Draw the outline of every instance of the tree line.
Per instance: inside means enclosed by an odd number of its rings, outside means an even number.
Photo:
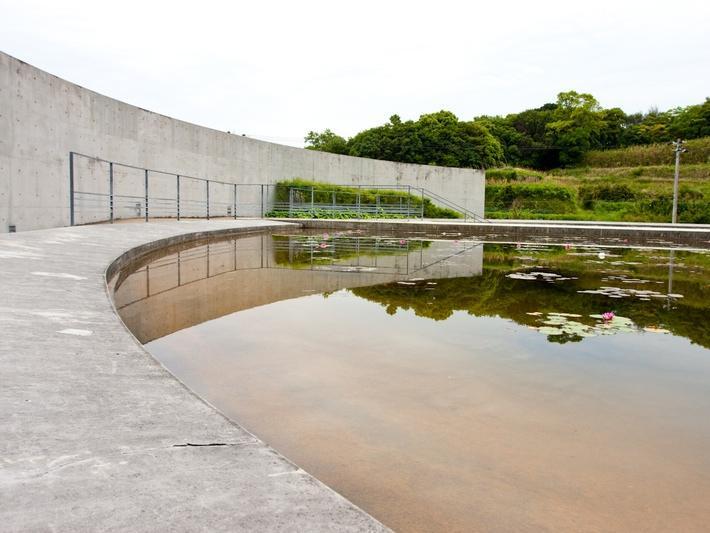
[[[422,115],[416,120],[402,121],[398,115],[393,115],[386,124],[365,130],[348,139],[338,135],[329,129],[322,132],[310,131],[305,138],[306,148],[340,154],[410,163],[460,167],[485,168],[500,166],[519,166],[544,169],[577,165],[587,151],[663,142],[677,138],[690,139],[710,136],[710,97],[700,104],[660,111],[653,109],[645,113],[626,114],[621,108],[603,108],[591,94],[569,91],[559,93],[556,102],[505,116],[478,116],[469,121],[460,121],[455,114],[445,110]]]

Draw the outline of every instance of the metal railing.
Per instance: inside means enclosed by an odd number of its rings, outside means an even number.
[[[396,185],[384,186],[356,186],[344,188],[325,189],[321,187],[297,187],[291,186],[279,188],[273,206],[273,211],[291,216],[300,214],[317,213],[326,215],[340,213],[347,213],[354,216],[376,216],[412,218],[424,218],[424,190],[416,187]],[[288,201],[280,199],[287,189]]]
[[[329,190],[318,187],[288,187],[288,200],[279,199],[284,192],[278,193],[273,205],[273,210],[291,216],[312,213],[346,213],[359,216],[363,215],[408,218],[426,218],[426,201],[440,207],[444,207],[456,212],[465,220],[471,220],[475,222],[487,222],[484,218],[462,206],[424,188],[406,185],[353,185]]]
[[[152,169],[107,160],[75,152],[69,152],[70,225],[141,218],[147,221],[152,218],[211,218],[264,217],[267,184],[233,183]]]
[[[312,187],[292,187],[275,184],[226,182],[147,168],[108,160],[70,151],[69,158],[70,225],[103,222],[112,222],[123,219],[143,219],[147,222],[152,218],[214,218],[263,217],[267,215],[294,216],[347,213],[351,216],[425,218],[425,202],[429,201],[437,205],[449,208],[461,214],[463,218],[480,222],[485,221],[482,217],[426,189],[404,185],[358,185],[328,189]]]

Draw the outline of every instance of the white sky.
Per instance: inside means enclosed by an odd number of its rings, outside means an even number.
[[[629,112],[699,103],[710,94],[710,1],[608,1],[498,0],[486,2],[425,1],[231,1],[76,1],[0,0],[0,49],[42,69],[99,92],[154,111],[214,128],[300,147],[307,131],[329,128],[344,136],[384,123],[395,112],[405,119],[446,108],[465,120],[481,114],[507,114],[555,100],[557,92],[573,89],[594,94],[606,108],[618,106]]]

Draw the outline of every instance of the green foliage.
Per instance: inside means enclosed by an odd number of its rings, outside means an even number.
[[[560,163],[564,166],[570,166],[578,163],[586,152],[600,144],[601,134],[604,127],[604,122],[600,107],[596,99],[590,94],[569,91],[558,94],[557,106],[553,113],[553,121],[546,123],[546,133],[551,144],[560,150]]]
[[[647,145],[600,151],[591,151],[586,153],[583,159],[585,165],[596,167],[621,167],[655,165],[669,165],[673,163],[675,155],[672,146],[668,143]],[[702,163],[710,163],[710,136],[687,141],[686,147],[689,151],[681,155],[683,164]]]
[[[674,166],[669,165],[644,167],[585,168],[558,169],[544,175],[536,185],[555,186],[567,189],[576,201],[576,207],[572,209],[569,203],[561,206],[550,203],[527,202],[513,191],[508,191],[506,201],[500,201],[501,193],[494,188],[504,182],[488,182],[485,217],[491,218],[548,219],[626,221],[670,222],[671,216]],[[695,164],[681,167],[679,211],[679,221],[687,223],[708,223],[710,206],[710,164]]]
[[[415,239],[409,239],[378,237],[357,237],[341,236],[337,235],[320,235],[316,234],[302,235],[273,235],[274,241],[283,243],[274,250],[274,257],[276,264],[286,265],[290,268],[310,268],[315,263],[325,260],[329,264],[336,264],[340,261],[355,257],[404,255],[417,250],[428,249],[431,245],[431,241]],[[323,243],[327,245],[324,249],[317,245]]]
[[[637,198],[637,194],[626,184],[615,184],[603,183],[601,184],[592,184],[580,186],[578,190],[578,197],[582,205],[585,209],[589,209],[593,208],[594,202],[598,200],[617,202],[633,200]]]
[[[633,183],[637,184],[643,181],[672,180],[674,173],[674,165],[668,164],[666,165],[632,166],[628,167],[610,167],[600,166],[595,168],[587,166],[562,169],[553,169],[546,175],[557,178],[578,178],[582,180],[597,179],[622,180],[633,177]],[[683,162],[681,168],[681,181],[688,179],[706,181],[710,184],[710,164],[695,164]],[[643,180],[637,179],[643,176]]]
[[[678,212],[678,217],[681,222],[689,223],[710,224],[710,202],[704,201],[702,194],[697,191],[682,189],[679,191]],[[671,194],[659,194],[645,198],[634,205],[633,209],[637,214],[653,217],[661,217],[662,219],[669,220],[672,213],[672,208],[673,198]]]
[[[589,268],[588,257],[567,253],[560,246],[539,252],[528,250],[523,255],[535,255],[537,266],[572,279],[551,289],[549,283],[511,279],[505,274],[528,267],[531,263],[520,258],[520,251],[510,246],[484,244],[483,270],[480,276],[461,278],[438,279],[435,285],[412,286],[395,283],[352,289],[356,295],[381,304],[391,315],[400,310],[413,310],[416,315],[436,320],[446,319],[458,310],[477,316],[492,316],[508,318],[522,325],[534,327],[539,325],[537,314],[563,311],[588,317],[591,311],[609,309],[610,301],[607,296],[577,292],[586,289],[599,289],[606,274]],[[676,263],[685,264],[687,268],[677,269],[674,274],[674,291],[686,296],[669,307],[662,297],[646,302],[633,298],[620,298],[613,301],[613,308],[618,316],[627,317],[640,327],[661,325],[671,331],[705,347],[710,347],[710,328],[706,327],[710,290],[701,273],[708,271],[708,255],[676,252]],[[632,276],[666,284],[668,277],[668,256],[655,259],[648,256],[661,255],[658,251],[617,250],[619,265],[614,270]]]
[[[339,154],[348,154],[347,140],[342,137],[337,135],[328,128],[321,133],[310,131],[305,138],[306,148],[308,149],[322,151]]]
[[[486,173],[486,181],[504,181],[508,182],[515,181],[539,181],[544,177],[541,173],[521,168],[509,168],[504,168],[487,169]]]
[[[333,216],[333,212],[329,210],[319,211],[315,210],[301,216],[293,213],[292,217],[305,218],[373,218],[363,213],[360,216],[354,206],[358,197],[361,205],[396,205],[407,202],[411,207],[413,214],[420,212],[423,204],[424,218],[462,218],[461,214],[451,209],[438,206],[432,203],[428,197],[423,199],[420,195],[408,193],[404,190],[357,188],[310,181],[297,178],[278,182],[275,189],[275,200],[279,203],[288,203],[292,189],[300,202],[306,203],[311,200],[311,189],[313,193],[313,203],[330,203],[334,199],[337,204],[352,204],[354,209],[343,211],[342,217]],[[405,218],[388,214],[386,218]],[[374,219],[384,217],[383,211],[381,215],[374,215]]]
[[[365,130],[347,140],[327,129],[321,133],[309,132],[305,139],[307,149],[408,163],[477,168],[489,168],[504,165],[548,170],[562,166],[567,167],[582,163],[589,166],[632,166],[670,163],[673,154],[662,144],[655,148],[617,152],[616,149],[656,143],[666,143],[675,138],[698,139],[710,136],[710,97],[701,104],[675,108],[663,112],[653,109],[645,113],[627,114],[619,108],[603,109],[591,94],[568,91],[559,93],[556,102],[504,116],[479,116],[470,121],[461,121],[452,113],[444,110],[420,116],[417,121],[404,121],[394,114],[386,124]],[[686,155],[684,161],[701,163],[710,161],[710,142],[706,141]]]
[[[422,115],[417,121],[402,121],[399,116],[393,115],[388,123],[359,133],[347,141],[328,130],[320,134],[312,132],[306,137],[307,147],[324,151],[347,154],[355,156],[409,163],[470,168],[482,168],[496,166],[503,162],[503,151],[500,143],[483,124],[461,121],[452,113],[445,111]]]
[[[407,218],[403,215],[391,214],[381,210],[377,213],[359,213],[356,211],[335,211],[319,209],[314,210],[302,211],[291,213],[284,211],[276,210],[268,212],[265,216],[269,218],[313,219],[336,219],[340,220],[355,219],[402,219]]]
[[[541,213],[574,213],[576,209],[573,191],[567,187],[551,184],[509,184],[505,185],[487,185],[486,190],[486,211],[494,211],[511,210],[514,219],[518,217],[516,212],[532,210]]]
[[[462,167],[479,168],[494,166],[500,164],[503,156],[500,144],[483,125],[461,121],[452,113],[445,111],[423,115],[418,120],[402,122],[397,115],[391,117],[390,122],[382,126],[363,131],[348,141],[349,155],[409,163]]]
[[[684,108],[678,108],[670,112],[672,117],[669,129],[671,136],[675,138],[679,137],[689,139],[705,137],[710,136],[710,98],[706,98],[705,102],[700,105],[695,105]]]

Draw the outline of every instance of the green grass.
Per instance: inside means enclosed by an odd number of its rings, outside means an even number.
[[[674,152],[670,143],[659,143],[646,145],[632,146],[626,148],[607,150],[598,150],[587,152],[583,159],[583,164],[590,167],[633,167],[653,165],[668,165],[674,162]],[[685,145],[688,151],[682,155],[682,162],[689,164],[703,164],[710,163],[710,137],[688,140]]]
[[[487,175],[486,218],[556,219],[614,221],[670,222],[671,216],[674,166],[670,165],[650,165],[646,166],[557,169],[545,174],[533,184],[516,182],[503,183],[497,174],[490,180]],[[681,165],[680,184],[679,221],[691,223],[710,223],[710,163]],[[531,187],[536,188],[537,199],[531,199]],[[561,190],[567,191],[567,196],[560,194]]]
[[[543,174],[540,172],[528,169],[511,167],[504,167],[502,168],[491,168],[486,171],[486,179],[490,181],[513,182],[511,181],[534,182],[543,179]]]

